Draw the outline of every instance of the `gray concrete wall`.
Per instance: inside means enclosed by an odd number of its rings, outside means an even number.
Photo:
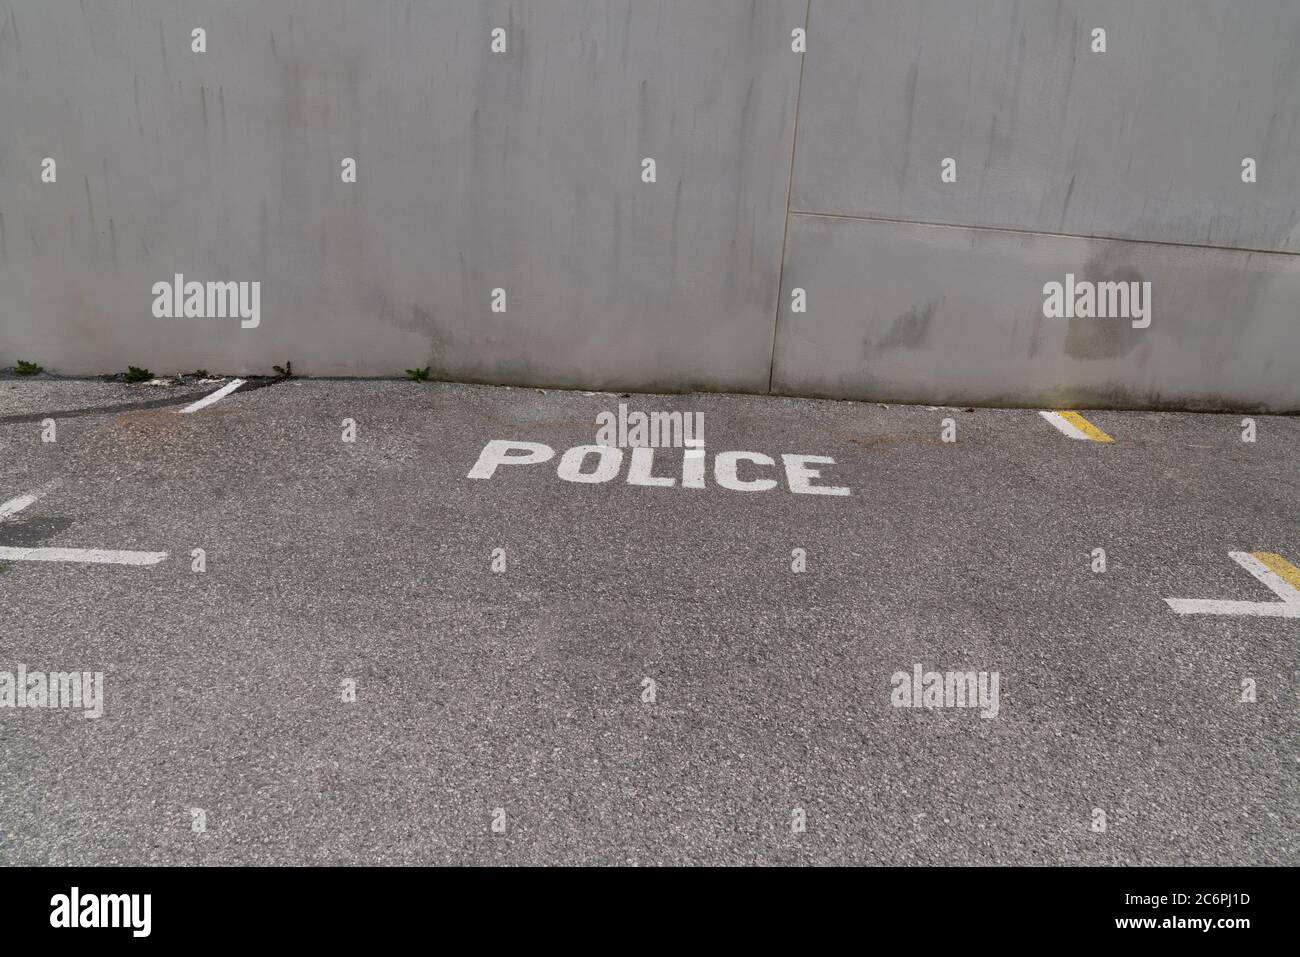
[[[30,355],[61,371],[96,372],[148,364],[155,372],[189,367],[265,372],[289,359],[302,374],[390,375],[427,364],[446,377],[561,385],[762,390],[768,382],[800,63],[785,38],[805,14],[804,0],[637,2],[449,0],[265,0],[216,4],[207,0],[0,0],[0,203],[5,235],[0,271],[5,333],[0,364]],[[230,321],[155,319],[150,289],[179,271],[189,279],[262,281],[262,325],[245,331]],[[40,184],[43,156],[58,159],[58,183]],[[490,53],[490,30],[507,29],[508,53]],[[341,182],[341,158],[357,158],[358,183]],[[657,183],[641,182],[642,158],[657,160]],[[207,53],[192,53],[190,32],[207,29]],[[506,313],[489,309],[494,288],[506,289]]]
[[[773,389],[800,394],[949,404],[1036,405],[1041,407],[1242,408],[1300,409],[1300,257],[1185,246],[793,214],[791,220],[785,282],[809,289],[809,313],[779,324]],[[1150,327],[1140,328],[1125,320],[1044,320],[1042,285],[1069,273],[1093,281],[1150,281],[1153,307]]]
[[[1300,408],[1300,4],[1292,0],[1038,0],[515,0],[265,0],[256,4],[160,0],[0,0],[0,367],[24,357],[69,374],[148,367],[257,373],[290,359],[299,374],[390,375],[425,364],[445,378],[587,387],[764,391],[931,402]],[[1144,331],[1117,320],[1043,320],[1042,285],[1066,276],[1151,281],[1154,319]],[[155,319],[152,286],[180,272],[188,279],[262,282],[261,326],[243,330],[236,319]],[[807,24],[809,53],[791,52],[790,30]],[[492,28],[507,30],[508,53],[489,51]],[[41,183],[43,157],[58,160],[58,182]],[[1241,183],[1240,161],[1255,158],[1259,182]],[[342,158],[357,158],[358,182],[341,182]],[[657,160],[657,183],[641,182],[641,158]],[[192,28],[207,29],[207,53],[191,52]],[[1107,52],[1090,51],[1092,28],[1107,29]],[[942,158],[957,160],[957,182],[940,182]],[[807,312],[790,309],[793,289],[807,289]],[[495,287],[506,289],[507,312],[489,309]]]
[[[807,394],[936,402],[1300,409],[1300,9],[1296,0],[1067,0],[1024,3],[1019,0],[812,0],[809,51],[802,80],[781,311],[774,358],[773,389]],[[1144,330],[1122,320],[1043,319],[1043,286],[1069,273],[1082,280],[1151,281],[1152,323]],[[792,312],[790,292],[807,289],[807,313]],[[1258,182],[1242,183],[1242,158],[1256,160]],[[1092,52],[1093,28],[1106,29],[1106,52]],[[956,160],[956,182],[941,181],[943,159]]]

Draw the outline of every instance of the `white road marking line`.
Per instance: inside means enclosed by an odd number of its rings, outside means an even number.
[[[1228,556],[1282,599],[1278,602],[1263,602],[1166,598],[1167,604],[1178,614],[1244,615],[1269,617],[1300,618],[1300,593],[1281,577],[1248,552],[1230,552]]]
[[[0,520],[7,518],[26,508],[52,491],[60,487],[64,481],[60,478],[55,478],[27,493],[0,504]]]
[[[0,546],[0,561],[32,561],[97,563],[135,565],[154,565],[167,558],[168,553],[162,552],[69,548],[20,548]]]
[[[1300,602],[1300,593],[1281,577],[1252,554],[1243,552],[1230,552],[1228,556],[1264,584],[1285,602]]]
[[[39,495],[35,493],[30,493],[15,498],[0,504],[0,520],[7,518],[28,507],[38,500]]]
[[[25,548],[0,546],[0,562],[11,561],[75,562],[84,563],[117,564],[144,566],[157,564],[168,557],[168,552],[50,547],[38,548]],[[33,491],[0,504],[0,519],[7,518],[28,507],[49,491],[62,484],[62,480],[56,479]]]
[[[1059,413],[1050,411],[1040,411],[1039,414],[1064,434],[1074,439],[1083,440],[1091,440],[1088,435],[1064,418]]]
[[[179,410],[180,414],[192,413],[211,405],[228,395],[244,384],[245,380],[236,378],[221,388],[199,400]]]
[[[1169,598],[1165,600],[1175,612],[1181,615],[1219,615],[1300,618],[1300,605],[1282,602],[1262,602],[1186,599],[1175,599]]]

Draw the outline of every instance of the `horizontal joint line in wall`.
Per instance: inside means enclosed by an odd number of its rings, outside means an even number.
[[[856,221],[885,223],[968,230],[974,230],[1083,240],[1120,242],[1137,244],[1220,250],[1224,251],[1294,257],[1300,256],[1300,251],[1276,250],[1253,247],[1228,246],[1215,244],[1143,239],[1111,235],[1084,235],[1032,229],[905,219],[802,210],[790,208],[787,215]]]

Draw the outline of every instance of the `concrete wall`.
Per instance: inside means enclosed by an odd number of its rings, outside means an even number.
[[[1300,42],[1300,4],[1292,0],[1060,0],[811,0],[810,48],[803,74],[773,388],[822,395],[953,403],[1300,408]],[[1153,317],[1146,330],[1122,320],[1043,319],[1043,285],[1069,273],[1082,281],[1151,281]],[[808,312],[791,312],[789,290],[807,289]],[[1242,158],[1256,159],[1258,182],[1242,183]],[[956,183],[941,182],[940,163],[956,160]],[[1096,27],[1106,29],[1106,53],[1091,51]]]
[[[217,4],[195,0],[0,0],[0,367],[24,357],[70,374],[147,367],[257,373],[290,359],[299,374],[390,375],[425,364],[445,378],[588,387],[765,391],[931,402],[1300,408],[1300,10],[1296,0],[718,0],[367,0],[279,0]],[[1043,320],[1042,285],[1066,276],[1152,281],[1154,321],[1142,331],[1121,320]],[[155,319],[152,286],[178,273],[192,280],[261,281],[261,326],[243,330],[236,319]],[[792,53],[790,30],[807,24],[809,53]],[[1092,27],[1107,29],[1107,53],[1090,52]],[[507,30],[508,53],[489,51],[492,28]],[[1257,160],[1258,183],[1241,183],[1240,160]],[[342,158],[357,158],[357,183],[340,181]],[[940,183],[942,158],[957,160],[957,183]],[[191,52],[192,28],[207,29],[207,53]],[[45,156],[57,159],[57,183],[40,182]],[[657,183],[641,182],[642,158],[656,159]],[[807,289],[807,312],[790,309],[793,289]],[[495,287],[506,289],[506,313],[489,309]]]
[[[54,369],[90,372],[137,366],[264,371],[289,359],[302,374],[392,375],[424,364],[449,377],[565,385],[759,390],[767,388],[800,64],[784,37],[804,17],[804,2],[680,1],[298,0],[216,3],[205,0],[5,0],[0,3],[0,206],[7,234],[0,272],[4,359],[32,354]],[[219,320],[159,320],[151,314],[151,285],[179,272],[192,279],[262,281],[262,323],[256,330]],[[58,183],[41,185],[38,167],[43,156],[58,158]],[[508,53],[490,53],[490,30],[507,29]],[[207,28],[207,53],[191,53],[191,28]],[[358,160],[357,184],[341,182],[342,157]],[[642,158],[657,160],[657,183],[641,183]],[[492,289],[506,289],[506,313],[490,311]]]

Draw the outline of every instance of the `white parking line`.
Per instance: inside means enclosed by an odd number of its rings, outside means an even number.
[[[1072,439],[1099,442],[1113,442],[1112,438],[1076,412],[1068,410],[1062,411],[1039,411],[1040,415],[1060,431]]]
[[[1039,414],[1064,434],[1074,439],[1087,440],[1088,436],[1072,424],[1063,418],[1056,412],[1040,411]]]
[[[1284,566],[1291,567],[1282,557],[1266,553],[1229,552],[1229,557],[1277,595],[1282,601],[1272,602],[1169,598],[1164,599],[1172,610],[1181,615],[1236,615],[1269,617],[1300,618],[1300,593],[1278,573],[1263,562],[1258,556],[1279,561]]]
[[[7,518],[26,508],[38,500],[39,495],[34,493],[30,493],[15,498],[0,504],[0,520]]]
[[[0,546],[0,561],[27,561],[70,562],[138,565],[155,565],[167,557],[167,552],[155,552],[70,548],[20,548]]]
[[[179,410],[180,414],[192,413],[211,405],[233,392],[246,382],[241,379],[234,379],[216,391],[193,403]]]
[[[25,548],[0,546],[0,562],[11,561],[70,562],[145,566],[157,564],[168,557],[168,552],[50,547],[44,548]],[[0,505],[0,521],[28,507],[36,501],[47,491],[58,486],[61,481],[57,479],[32,492],[9,500]]]

